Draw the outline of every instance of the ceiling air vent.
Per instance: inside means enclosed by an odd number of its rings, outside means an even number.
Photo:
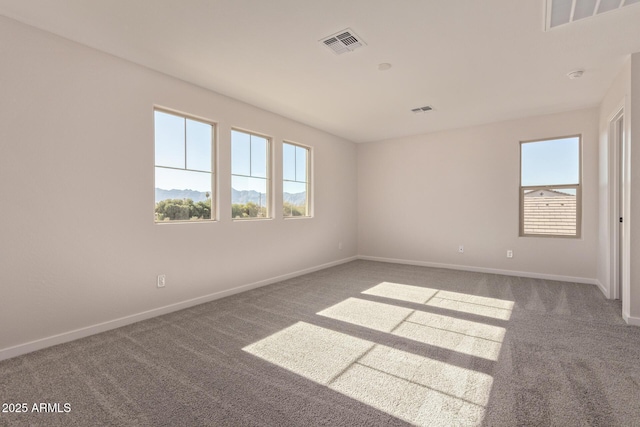
[[[640,0],[545,0],[546,8],[546,15],[545,30],[548,31],[556,27],[587,18],[591,18],[601,14],[620,9],[626,6],[630,6],[636,4],[640,4]]]
[[[322,39],[319,41],[322,43],[333,51],[337,55],[352,51],[358,48],[366,45],[366,43],[350,29],[346,29],[335,34]]]
[[[421,114],[432,110],[434,109],[430,106],[425,106],[423,107],[415,108],[411,110],[414,114]]]

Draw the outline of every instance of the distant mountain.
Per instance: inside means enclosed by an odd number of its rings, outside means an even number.
[[[266,194],[258,192],[254,190],[244,190],[240,191],[232,188],[232,204],[245,204],[251,202],[261,206],[266,204]]]
[[[284,202],[287,202],[294,206],[302,206],[306,204],[306,192],[296,193],[286,193],[286,191],[283,195]]]
[[[207,193],[193,190],[182,190],[176,189],[168,190],[157,188],[155,190],[155,202],[168,199],[184,199],[191,198],[194,202],[205,201]],[[244,204],[251,202],[264,205],[266,200],[265,194],[252,190],[244,190],[240,191],[232,188],[232,203],[237,204]],[[284,202],[288,202],[296,206],[303,205],[306,197],[306,192],[292,194],[290,193],[283,193]]]
[[[155,201],[156,203],[162,200],[171,199],[191,199],[195,202],[204,201],[206,200],[206,192],[201,192],[193,190],[181,190],[177,189],[167,190],[163,189],[155,188]]]

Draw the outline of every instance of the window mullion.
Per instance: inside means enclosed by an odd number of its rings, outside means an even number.
[[[297,153],[298,147],[296,146],[294,146],[294,181],[297,181]]]
[[[252,135],[250,135],[249,138],[249,175],[251,178],[252,174]]]
[[[185,117],[184,122],[184,135],[183,139],[184,147],[184,162],[185,166],[184,167],[186,171],[187,169],[187,121]]]

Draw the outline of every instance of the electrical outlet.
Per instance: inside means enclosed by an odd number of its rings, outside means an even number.
[[[511,250],[507,250],[507,258],[513,258],[513,251]]]
[[[339,242],[338,245],[338,249],[341,250],[342,250],[343,246],[342,242]]]
[[[460,253],[464,253],[464,247],[463,245],[459,245],[459,247],[458,252]]]
[[[164,275],[158,275],[157,278],[157,286],[158,288],[162,288],[165,287],[166,281],[166,275],[162,274]]]

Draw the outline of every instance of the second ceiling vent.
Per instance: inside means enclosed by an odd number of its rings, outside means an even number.
[[[349,52],[366,45],[362,39],[354,33],[351,29],[348,28],[344,30],[320,40],[320,42],[332,50],[335,54],[339,55],[344,53]]]
[[[414,114],[420,114],[425,113],[429,111],[431,111],[434,109],[430,106],[425,106],[421,107],[415,108],[411,110]]]

